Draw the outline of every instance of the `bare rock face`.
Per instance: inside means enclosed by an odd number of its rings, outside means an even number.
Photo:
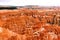
[[[59,23],[60,19],[60,13],[57,12],[60,12],[59,10],[53,10],[55,9],[51,10],[40,10],[36,9],[38,10],[34,9],[35,10],[31,9],[21,8],[23,9],[9,10],[0,10],[0,40],[60,40],[60,21]]]

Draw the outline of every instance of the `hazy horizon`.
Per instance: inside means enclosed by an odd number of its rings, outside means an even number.
[[[60,0],[0,0],[0,5],[5,5],[18,6],[22,6],[29,5],[33,5],[46,6],[60,6]]]

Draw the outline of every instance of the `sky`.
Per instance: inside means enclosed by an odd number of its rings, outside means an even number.
[[[22,6],[29,5],[33,5],[46,6],[60,6],[60,0],[0,0],[0,5],[5,5],[18,6]]]

